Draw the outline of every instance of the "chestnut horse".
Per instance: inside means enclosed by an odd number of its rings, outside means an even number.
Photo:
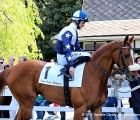
[[[100,120],[102,119],[101,112],[102,114],[102,109],[101,105],[105,102],[108,92],[107,85],[108,78],[111,73],[112,68],[114,64],[117,64],[122,71],[126,71],[129,72],[128,70],[128,66],[133,64],[133,59],[131,53],[131,43],[133,42],[134,36],[133,36],[129,39],[128,34],[123,41],[117,40],[118,41],[113,41],[103,46],[95,52],[93,53],[92,54],[90,61],[87,62],[84,68],[84,72],[83,76],[82,85],[81,87],[71,87],[69,88],[71,99],[72,105],[74,108],[74,120],[82,120],[83,116],[82,116],[87,110],[91,110],[93,119],[96,120]],[[14,96],[17,100],[19,104],[19,109],[17,114],[15,118],[15,120],[29,120],[31,115],[32,110],[37,96],[37,94],[41,94],[43,96],[48,100],[54,103],[57,103],[61,105],[66,105],[64,94],[63,87],[54,86],[42,84],[38,83],[39,77],[42,69],[47,62],[42,61],[38,60],[30,60],[16,65],[13,67],[5,69],[4,71],[0,73],[0,91],[1,95],[7,82],[9,88]]]

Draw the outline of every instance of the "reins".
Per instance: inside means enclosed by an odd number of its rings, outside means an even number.
[[[110,74],[105,71],[99,66],[91,59],[90,60],[94,66],[96,66],[100,71],[109,76],[112,75]]]
[[[108,73],[99,66],[91,59],[90,60],[92,64],[102,72],[107,75],[111,78],[111,86],[116,89],[118,91],[122,93],[132,92],[133,91],[138,89],[139,87],[140,89],[140,85],[139,85],[128,91],[123,92],[119,90],[118,89],[122,87],[123,86],[117,87],[116,87],[112,84],[113,78],[114,75],[117,74],[122,74],[120,75],[125,74],[127,74],[130,80],[131,81],[132,81],[129,73],[129,69],[126,65],[124,61],[122,53],[122,49],[131,48],[129,46],[125,46],[125,47],[122,46],[122,42],[120,42],[120,52],[118,62],[118,64],[120,59],[121,59],[121,63],[122,63],[123,70],[119,69],[119,68],[114,72],[111,74]]]

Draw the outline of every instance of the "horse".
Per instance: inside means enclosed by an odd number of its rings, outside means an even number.
[[[71,98],[71,102],[74,109],[74,120],[82,120],[84,116],[82,115],[87,112],[85,111],[91,110],[92,117],[96,120],[101,120],[102,118],[101,113],[102,115],[102,105],[105,101],[107,97],[108,92],[107,85],[108,78],[111,74],[112,68],[114,64],[118,64],[117,65],[122,71],[126,71],[129,72],[128,68],[129,66],[134,64],[132,55],[131,54],[132,47],[131,44],[134,40],[134,36],[128,37],[130,36],[126,35],[124,40],[116,40],[111,42],[104,45],[96,51],[91,54],[91,58],[90,59],[85,65],[83,73],[82,83],[81,87],[69,87],[69,90]],[[7,84],[11,92],[18,102],[19,104],[19,109],[15,118],[15,120],[29,120],[31,115],[35,100],[38,94],[42,95],[43,96],[48,100],[54,103],[56,103],[62,105],[66,105],[64,94],[63,87],[48,85],[38,83],[39,78],[41,71],[43,68],[47,63],[47,62],[39,60],[30,60],[23,62],[12,67],[6,69],[2,72],[0,74],[0,90],[1,98],[2,100],[2,95],[4,91],[4,86]]]

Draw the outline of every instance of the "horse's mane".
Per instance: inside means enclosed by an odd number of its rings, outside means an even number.
[[[118,43],[121,41],[119,40],[115,41],[113,41],[109,43],[108,43],[105,45],[104,45],[94,52],[92,54],[92,58],[95,59],[99,57],[102,53],[108,50],[113,46],[114,48],[117,44],[118,46]]]

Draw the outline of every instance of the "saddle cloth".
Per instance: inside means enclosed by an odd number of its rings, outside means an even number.
[[[59,76],[58,76],[60,73],[60,69],[64,67],[64,66],[61,65],[57,63],[47,63],[43,68],[40,75],[39,79],[39,83],[50,85],[55,86],[64,86],[63,79],[64,79],[64,75],[63,74]],[[73,81],[69,81],[69,87],[81,87],[82,83],[83,73],[84,67],[86,62],[84,63],[83,63],[79,65],[75,68],[74,79]]]

